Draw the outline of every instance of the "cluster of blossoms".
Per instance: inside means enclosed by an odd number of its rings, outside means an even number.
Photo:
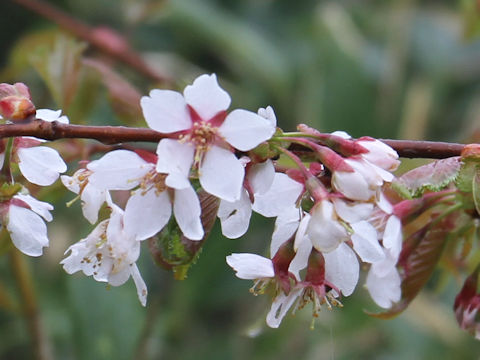
[[[259,155],[253,150],[267,140],[275,152],[276,117],[270,106],[255,113],[240,109],[226,112],[232,99],[218,84],[215,75],[202,75],[181,93],[168,90],[154,90],[140,101],[148,127],[166,135],[158,144],[156,154],[144,151],[115,150],[90,163],[71,176],[61,176],[66,187],[81,197],[84,216],[93,224],[97,223],[99,210],[105,201],[112,210],[110,219],[100,222],[90,235],[67,250],[69,256],[62,261],[66,271],[72,273],[80,270],[98,280],[117,285],[124,283],[131,275],[135,282],[142,305],[146,302],[146,288],[135,263],[139,257],[140,243],[158,234],[171,220],[172,212],[176,223],[185,237],[191,241],[200,241],[206,236],[201,220],[202,210],[197,192],[200,187],[220,201],[218,212],[223,234],[229,238],[238,238],[247,232],[252,210],[264,216],[276,218],[269,259],[252,254],[233,254],[226,259],[236,271],[239,278],[256,280],[255,292],[263,292],[267,286],[273,284],[275,295],[266,323],[276,328],[293,303],[300,307],[309,301],[313,301],[315,316],[322,304],[340,304],[339,297],[351,295],[359,278],[359,259],[372,265],[367,278],[367,287],[376,303],[386,309],[400,299],[400,278],[396,266],[402,242],[400,221],[391,205],[382,192],[382,185],[394,179],[391,173],[398,165],[398,156],[393,150],[379,141],[369,138],[354,140],[344,133],[332,133],[328,139],[343,148],[338,153],[323,145],[308,141],[302,145],[311,146],[318,161],[285,170],[280,163]],[[112,202],[110,192],[129,189],[130,195],[123,210]],[[296,155],[278,147],[287,157]]]
[[[341,306],[340,297],[352,295],[359,278],[359,261],[370,265],[366,285],[374,301],[383,308],[389,308],[401,298],[400,279],[397,265],[402,246],[401,221],[397,210],[383,193],[383,185],[393,180],[392,172],[400,164],[396,152],[380,141],[370,138],[351,139],[346,133],[321,134],[305,126],[299,126],[299,132],[288,135],[276,127],[276,118],[272,107],[260,108],[257,113],[241,109],[226,112],[231,102],[230,96],[219,86],[215,75],[201,75],[181,93],[168,90],[154,90],[140,100],[144,116],[150,128],[164,135],[154,153],[143,150],[117,150],[109,152],[99,159],[86,163],[71,176],[63,175],[61,179],[64,185],[80,198],[84,216],[95,228],[87,237],[70,246],[62,263],[68,273],[80,272],[117,287],[133,277],[141,304],[146,305],[147,289],[137,266],[142,242],[155,236],[173,221],[189,242],[203,241],[208,233],[202,220],[203,209],[199,197],[200,190],[217,199],[222,232],[227,238],[238,238],[247,232],[252,211],[276,220],[268,258],[253,254],[231,254],[226,261],[236,271],[238,278],[254,280],[254,294],[272,290],[273,302],[266,321],[269,326],[278,327],[286,313],[312,303],[315,318],[323,304]],[[12,242],[26,255],[39,256],[48,242],[44,220],[50,221],[52,206],[18,191],[0,204],[2,222],[11,234]],[[32,138],[16,138],[10,147],[9,160],[17,163],[22,174],[28,181],[43,186],[52,184],[67,167],[54,148],[38,146],[42,141]],[[36,118],[48,121],[68,122],[68,118],[50,110],[36,110]],[[314,156],[302,161],[290,148],[291,144],[309,149]],[[118,206],[119,191],[129,191],[125,206]],[[105,203],[110,212],[109,218],[99,221],[99,212]],[[20,99],[25,98],[24,89],[19,87]]]

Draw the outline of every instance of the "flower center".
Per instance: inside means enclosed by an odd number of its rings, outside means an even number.
[[[184,135],[180,135],[179,141],[184,142],[188,142],[195,146],[197,151],[202,153],[208,150],[209,146],[214,142],[217,135],[218,127],[214,126],[209,122],[201,121],[194,121],[193,125],[188,134]]]
[[[168,189],[167,185],[165,184],[165,180],[168,174],[158,173],[154,170],[152,170],[144,176],[143,180],[140,185],[140,188],[142,192],[142,195],[146,193],[151,187],[155,187],[155,192],[157,196],[164,191]]]

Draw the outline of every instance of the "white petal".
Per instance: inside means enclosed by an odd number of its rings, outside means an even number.
[[[381,210],[387,214],[391,214],[393,211],[393,207],[382,191],[378,191],[377,196],[376,204]]]
[[[216,146],[212,146],[205,156],[199,170],[200,174],[200,184],[207,192],[220,198],[232,202],[240,199],[244,176],[244,168],[241,163],[232,152]]]
[[[104,190],[100,190],[93,186],[88,182],[81,194],[82,207],[82,211],[84,216],[91,224],[95,224],[98,219],[98,213],[102,205],[105,201],[106,195]]]
[[[351,237],[353,243],[353,247],[356,252],[364,262],[374,263],[383,260],[385,255],[383,250],[378,241],[377,233],[374,227],[370,224],[365,221],[361,221],[357,223],[351,224],[354,233]]]
[[[131,271],[129,266],[124,266],[122,269],[115,273],[110,273],[108,277],[108,283],[113,286],[119,286],[124,284],[129,278],[131,274]]]
[[[359,221],[368,219],[373,211],[374,204],[370,203],[348,202],[341,199],[335,198],[333,201],[335,208],[336,212],[341,219],[349,223],[354,223]]]
[[[356,255],[350,247],[344,243],[341,243],[336,249],[331,252],[323,254],[325,261],[325,278],[339,289],[345,297],[352,294],[358,282],[359,276],[359,264]]]
[[[275,175],[275,169],[272,161],[269,159],[262,163],[255,164],[248,170],[247,175],[247,179],[255,195],[256,194],[263,194],[267,192],[270,188],[273,183]]]
[[[57,121],[61,123],[68,124],[69,120],[67,116],[61,116],[61,110],[56,110],[56,111],[48,109],[37,109],[36,112],[36,118],[46,121],[50,122]]]
[[[388,309],[392,307],[393,303],[398,302],[401,298],[401,280],[397,270],[394,267],[385,277],[378,277],[373,269],[374,265],[372,265],[372,268],[367,275],[366,286],[372,298],[376,304],[383,308]]]
[[[297,251],[300,246],[300,244],[304,242],[304,237],[305,239],[307,229],[311,218],[310,214],[306,213],[305,213],[299,224],[298,229],[296,233],[294,245],[294,250]]]
[[[142,97],[140,102],[145,119],[149,127],[157,131],[164,133],[171,133],[191,128],[192,123],[184,97],[180,93],[169,90],[161,90],[155,89],[150,92],[149,96]]]
[[[49,212],[55,208],[50,204],[46,202],[40,201],[36,199],[29,195],[25,195],[17,193],[13,198],[16,198],[21,200],[25,202],[30,208],[33,211],[42,217],[47,221],[51,221],[53,219],[51,214]]]
[[[347,230],[337,221],[333,217],[333,205],[328,199],[316,204],[312,211],[311,217],[307,231],[313,245],[318,251],[327,252],[334,250],[342,241],[346,241],[348,238]]]
[[[1,152],[0,155],[0,169],[3,168],[5,156],[5,152]]]
[[[171,204],[167,190],[157,194],[155,187],[153,187],[145,192],[141,189],[137,190],[129,199],[125,208],[124,223],[125,221],[125,232],[133,236],[138,240],[144,240],[154,235],[161,230],[168,222],[171,216]]]
[[[289,271],[294,275],[297,280],[301,279],[299,272],[307,267],[309,257],[311,253],[313,247],[311,242],[308,236],[302,237],[303,241],[299,245],[296,251],[296,253],[289,266]]]
[[[76,178],[66,175],[61,175],[60,178],[64,186],[70,191],[76,194],[78,194],[80,191],[80,185]]]
[[[368,150],[368,152],[360,155],[365,159],[371,163],[376,165],[386,170],[392,171],[396,169],[400,163],[398,159],[398,153],[389,146],[382,142],[378,140],[361,140],[356,143],[362,146]]]
[[[134,281],[137,290],[137,294],[142,306],[146,306],[148,291],[145,283],[140,273],[136,264],[132,264],[130,269],[132,278]]]
[[[257,114],[262,117],[266,119],[270,122],[273,127],[276,127],[277,125],[277,121],[276,116],[272,107],[271,106],[267,106],[267,108],[259,108]]]
[[[225,139],[229,143],[235,148],[242,151],[247,151],[252,149],[261,143],[271,138],[275,131],[275,127],[266,119],[252,112],[241,109],[236,109],[228,115],[223,123],[219,128],[219,132]]]
[[[93,172],[89,178],[89,183],[100,189],[113,190],[128,190],[137,186],[145,175],[153,168],[153,164],[148,163],[135,153],[127,150],[116,150],[108,153],[98,160],[90,162],[86,167]]]
[[[184,91],[184,96],[186,101],[197,113],[204,121],[209,120],[221,111],[225,111],[229,106],[231,102],[229,94],[218,85],[217,79],[215,74],[209,75],[204,74],[195,79],[192,85],[187,86]]]
[[[226,261],[228,265],[234,269],[238,278],[242,279],[251,280],[267,278],[273,278],[275,275],[272,261],[270,259],[263,257],[259,255],[246,253],[234,253],[226,257]]]
[[[21,172],[28,181],[38,185],[45,186],[50,185],[58,179],[59,175],[67,170],[67,166],[60,156],[57,151],[51,148],[42,146],[26,148],[18,148],[17,152],[19,160],[19,167]]]
[[[156,172],[170,174],[166,180],[167,186],[179,189],[189,187],[190,183],[188,179],[190,171],[193,162],[195,149],[190,143],[182,143],[176,140],[170,139],[162,139],[159,143],[157,149],[158,160],[156,166]]]
[[[190,186],[184,189],[179,189],[175,190],[174,201],[174,207],[173,209],[177,223],[185,236],[191,240],[200,240],[203,238],[204,234],[203,228],[200,217],[201,213],[201,209],[200,202],[196,193],[192,186]]]
[[[41,217],[32,211],[26,208],[14,205],[10,205],[8,215],[8,222],[6,226],[8,231],[15,246],[26,255],[33,256],[38,256],[42,255],[43,247],[47,247],[49,243],[47,236],[47,228]]]
[[[217,215],[220,219],[221,222],[222,234],[228,238],[233,239],[238,238],[245,234],[248,229],[251,215],[251,203],[247,192],[243,189],[241,199],[235,202],[230,202],[223,200],[221,200]]]
[[[272,328],[278,328],[283,318],[286,314],[290,308],[295,302],[300,295],[303,290],[300,288],[293,288],[287,296],[282,292],[275,298],[273,302],[270,310],[266,318],[267,325]]]
[[[392,215],[389,218],[385,227],[383,238],[383,246],[391,251],[393,256],[398,258],[401,251],[402,245],[402,227],[401,220],[397,216]]]
[[[336,132],[332,132],[331,135],[339,136],[340,137],[344,139],[349,139],[352,137],[349,134],[344,131],[334,131]]]
[[[390,271],[396,267],[398,259],[398,253],[395,257],[390,249],[384,249],[385,258],[382,260],[374,263],[372,266],[370,271],[374,271],[376,276],[379,277],[383,277],[387,275]]]
[[[299,183],[282,173],[276,173],[272,184],[270,188],[266,193],[255,196],[255,200],[252,209],[256,212],[266,217],[272,217],[277,216],[284,211],[284,210],[293,206],[303,191],[303,184]]]
[[[371,197],[375,195],[375,192],[370,188],[368,183],[361,174],[356,171],[352,172],[334,171],[332,178],[332,184],[336,190],[340,192],[348,198],[353,200],[368,201]]]
[[[272,236],[270,247],[270,252],[272,258],[276,253],[282,244],[292,237],[296,232],[300,222],[300,208],[292,207],[287,209],[282,213],[278,216],[275,222],[275,227]]]

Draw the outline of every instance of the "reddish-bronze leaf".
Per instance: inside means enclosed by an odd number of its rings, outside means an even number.
[[[397,178],[392,184],[393,188],[406,197],[415,197],[419,196],[428,190],[439,191],[450,183],[455,180],[460,170],[461,164],[460,157],[453,157],[434,161],[426,165],[414,169]]]

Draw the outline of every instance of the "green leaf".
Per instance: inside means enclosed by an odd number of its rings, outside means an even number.
[[[480,214],[480,166],[477,165],[473,176],[472,183],[472,193],[473,199],[477,213],[478,214]]]
[[[438,191],[444,188],[458,177],[462,164],[459,157],[452,157],[447,159],[437,160],[414,169],[394,180],[392,187],[400,194],[407,198],[418,197],[422,195],[426,191]]]
[[[472,180],[477,170],[478,163],[474,161],[463,161],[460,171],[457,178],[455,182],[458,189],[463,192],[469,193],[473,191],[473,184]]]

